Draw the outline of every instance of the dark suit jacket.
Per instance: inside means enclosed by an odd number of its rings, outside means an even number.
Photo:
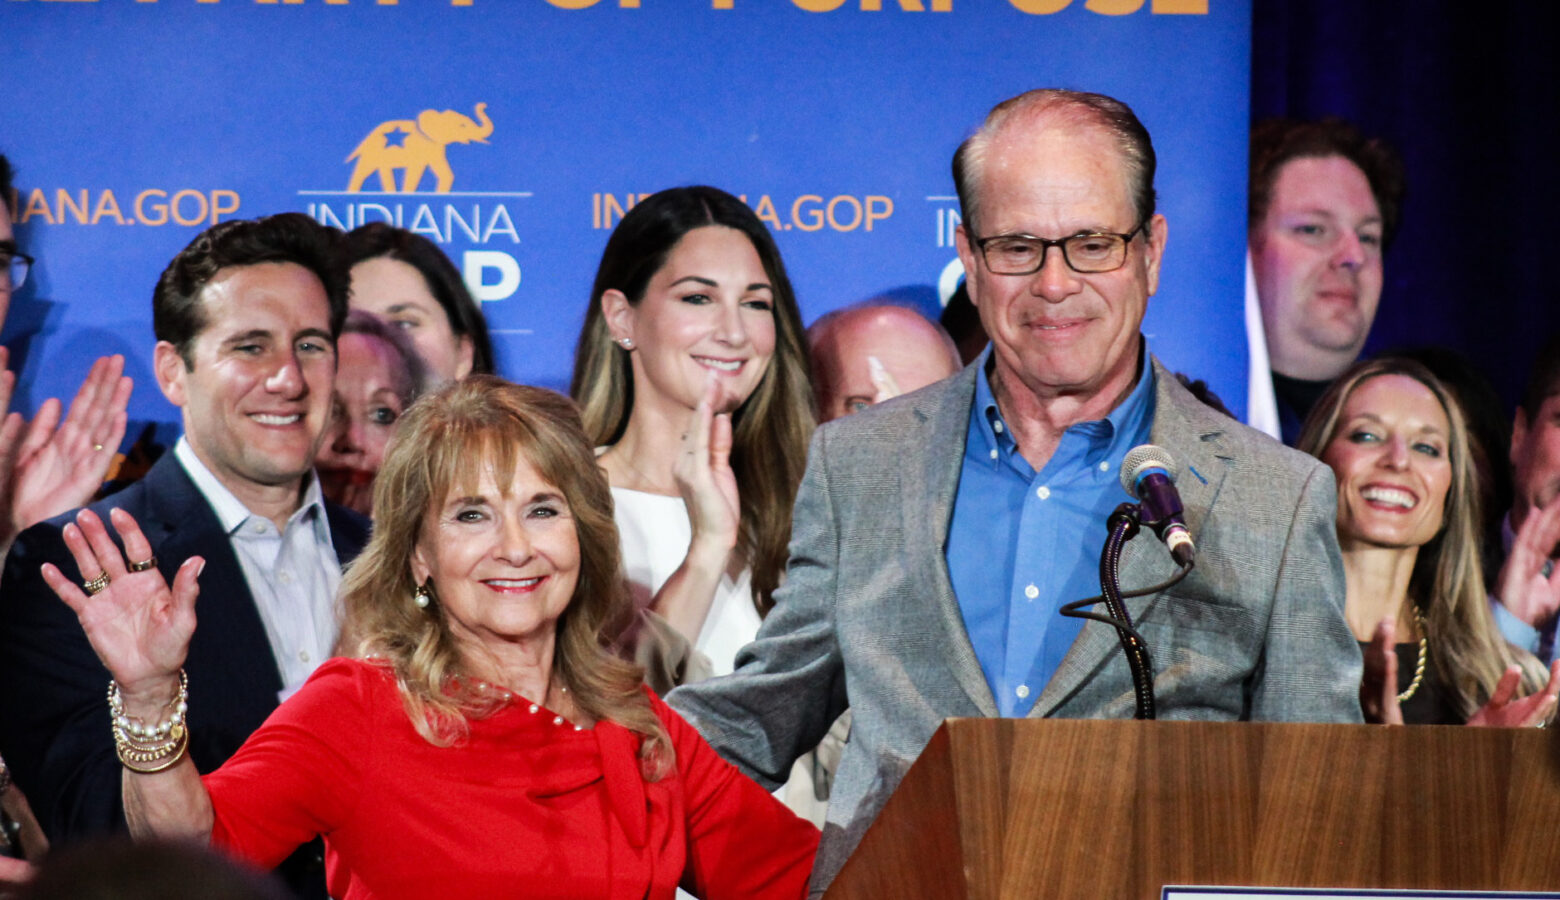
[[[61,537],[62,525],[75,519],[75,510],[25,530],[14,543],[0,578],[0,751],[24,790],[42,826],[54,841],[123,828],[120,766],[112,742],[106,696],[109,674],[98,660],[73,613],[41,579],[40,565],[50,561],[78,584],[81,576]],[[196,554],[205,558],[196,610],[197,624],[185,666],[190,681],[190,755],[201,772],[210,772],[227,759],[276,707],[283,681],[237,557],[214,512],[170,451],[138,482],[90,507],[107,522],[109,508],[119,507],[133,516],[146,534],[164,576],[170,580],[183,561]],[[344,565],[360,551],[367,538],[368,522],[357,514],[326,503],[327,517],[338,558]]]

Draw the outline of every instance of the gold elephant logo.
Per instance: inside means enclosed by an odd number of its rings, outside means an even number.
[[[486,143],[494,125],[486,113],[486,103],[476,103],[475,119],[453,110],[424,110],[414,119],[386,121],[371,131],[345,161],[357,160],[347,189],[349,193],[359,192],[369,175],[377,173],[383,192],[396,192],[393,173],[398,170],[404,173],[399,193],[414,193],[425,172],[431,169],[436,179],[435,193],[448,193],[454,184],[454,174],[446,157],[446,147],[453,143]]]

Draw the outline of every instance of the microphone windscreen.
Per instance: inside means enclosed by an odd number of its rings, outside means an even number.
[[[1129,451],[1124,459],[1119,472],[1120,482],[1127,493],[1136,496],[1136,484],[1141,475],[1148,469],[1159,468],[1164,470],[1173,484],[1176,480],[1177,468],[1172,455],[1164,448],[1151,444],[1142,444]]]

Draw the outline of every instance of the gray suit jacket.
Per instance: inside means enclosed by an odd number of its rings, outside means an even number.
[[[976,373],[973,366],[946,381],[823,427],[815,435],[795,511],[788,577],[754,643],[740,653],[735,674],[679,689],[668,699],[725,757],[772,787],[848,706],[855,720],[835,781],[812,890],[826,887],[943,718],[996,715],[997,708],[970,641],[949,579],[944,550],[960,474]],[[1167,592],[1127,602],[1153,657],[1159,718],[1195,720],[1359,721],[1360,651],[1343,617],[1344,577],[1335,531],[1335,486],[1328,467],[1210,409],[1190,395],[1156,360],[1157,391],[1152,440],[1173,453],[1182,469],[1178,486],[1198,549],[1197,566],[1188,578]],[[1089,621],[1032,709],[1035,717],[1130,717],[1134,710],[1130,674],[1113,629]],[[1121,565],[1121,583],[1128,590],[1165,581],[1177,568],[1162,545],[1146,532],[1127,545]]]

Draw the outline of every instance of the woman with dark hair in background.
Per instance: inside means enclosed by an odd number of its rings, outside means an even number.
[[[380,222],[365,224],[346,234],[340,246],[342,266],[351,274],[351,308],[368,310],[407,332],[437,382],[460,378],[472,373],[494,374],[493,351],[483,313],[452,262],[437,245],[415,233]]]
[[[1408,359],[1381,358],[1353,365],[1326,391],[1306,422],[1297,446],[1330,465],[1338,481],[1338,533],[1347,582],[1346,616],[1366,654],[1362,704],[1367,721],[1514,726],[1544,724],[1554,713],[1560,682],[1527,653],[1504,642],[1490,612],[1480,557],[1479,483],[1470,448],[1466,418],[1454,394],[1423,365]]]
[[[815,422],[804,335],[794,294],[771,233],[744,202],[713,187],[668,189],[639,201],[618,224],[603,253],[576,352],[571,390],[611,483],[627,578],[641,614],[623,642],[647,668],[647,681],[658,689],[732,671],[737,651],[754,638],[785,571],[792,509]],[[798,763],[781,795],[792,808],[820,823],[829,777],[812,754]]]
[[[341,583],[345,655],[328,661],[219,769],[202,777],[188,757],[187,704],[220,703],[221,697],[189,699],[181,668],[193,629],[201,557],[185,560],[170,587],[149,559],[149,545],[132,517],[116,509],[112,517],[124,551],[88,510],[64,534],[82,573],[102,572],[93,596],[46,563],[43,577],[73,609],[112,677],[110,698],[127,821],[134,835],[207,841],[261,867],[274,865],[317,833],[326,840],[328,887],[334,898],[499,896],[671,898],[678,884],[700,897],[801,898],[819,835],[725,761],[643,684],[641,669],[614,656],[607,640],[632,604],[622,585],[610,492],[573,405],[562,395],[475,375],[422,399],[405,416],[376,482],[374,534]]]
[[[814,422],[803,331],[790,283],[774,241],[762,221],[739,199],[709,186],[667,189],[641,201],[621,220],[604,250],[577,349],[571,389],[613,488],[627,574],[640,605],[649,607],[707,656],[717,675],[731,670],[736,651],[753,638],[785,570],[793,504]]]

